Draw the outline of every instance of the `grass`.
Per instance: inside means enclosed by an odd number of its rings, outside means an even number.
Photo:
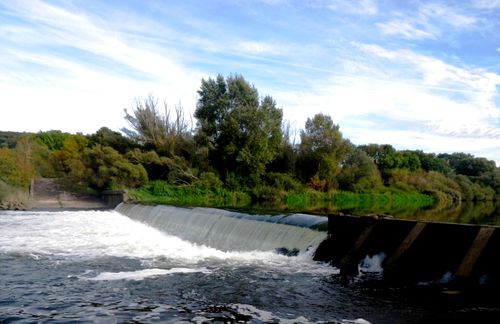
[[[198,206],[237,209],[243,209],[249,211],[273,213],[274,212],[302,212],[320,214],[326,214],[334,212],[343,212],[360,215],[373,213],[382,214],[403,215],[412,214],[423,209],[432,207],[435,203],[435,198],[416,191],[404,191],[392,188],[383,188],[371,192],[359,193],[340,191],[326,193],[312,190],[305,190],[301,192],[282,192],[271,199],[263,201],[255,199],[255,195],[251,192],[233,191],[219,187],[208,187],[192,185],[177,186],[169,184],[163,181],[152,181],[148,185],[129,191],[129,196],[134,200],[140,203],[151,204],[166,204],[180,206]]]
[[[171,185],[161,181],[152,181],[147,185],[140,188],[129,191],[129,195],[132,199],[141,203],[152,204],[166,204],[180,206],[197,206],[227,208],[239,208],[244,207],[250,204],[251,200],[250,196],[244,192],[231,191],[221,188],[212,189],[189,185],[179,186]]]

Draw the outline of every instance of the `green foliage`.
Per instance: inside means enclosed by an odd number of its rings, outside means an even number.
[[[216,192],[222,189],[223,185],[222,181],[219,178],[215,173],[211,172],[202,172],[199,177],[193,184],[197,187],[203,189],[212,190],[210,191]]]
[[[192,147],[192,140],[189,131],[188,124],[185,119],[182,107],[179,105],[175,107],[175,117],[171,117],[171,111],[165,103],[163,115],[158,108],[158,100],[152,96],[142,99],[136,99],[132,115],[125,110],[125,118],[132,129],[125,128],[121,130],[138,143],[150,149],[153,149],[164,155],[171,157],[192,152],[186,152],[186,147]]]
[[[126,136],[105,127],[88,136],[68,134],[56,130],[34,134],[0,132],[0,200],[7,191],[26,191],[31,180],[37,177],[60,177],[67,186],[79,190],[100,190],[120,188],[139,188],[131,191],[138,200],[148,202],[240,208],[259,203],[267,209],[294,211],[327,212],[340,210],[364,212],[398,212],[403,214],[434,203],[436,209],[442,210],[471,201],[477,202],[490,201],[500,197],[500,170],[493,161],[463,153],[438,154],[409,150],[397,150],[390,145],[369,144],[356,147],[343,137],[339,127],[328,115],[318,114],[308,119],[300,135],[301,142],[297,145],[289,123],[282,123],[282,112],[270,96],[260,97],[257,89],[239,75],[224,77],[219,75],[214,79],[202,79],[195,114],[197,127],[195,131],[189,129],[180,104],[173,111],[166,106],[159,108],[158,100],[151,96],[136,101],[131,113],[124,112],[131,128],[122,130]]]
[[[421,151],[414,151],[415,154],[417,154],[421,164],[421,168],[426,171],[435,171],[444,174],[448,174],[452,171],[447,160],[439,157],[433,153],[425,153]]]
[[[301,142],[299,148],[299,154],[297,163],[303,180],[306,181],[316,176],[320,180],[326,181],[326,185],[328,189],[336,187],[336,177],[339,173],[341,169],[341,163],[352,149],[350,142],[342,137],[342,133],[339,130],[339,126],[334,124],[330,116],[320,114],[316,114],[312,119],[308,118],[305,125],[305,130],[300,132]]]
[[[41,144],[45,146],[48,150],[52,151],[61,150],[63,147],[66,140],[72,136],[68,133],[64,133],[58,130],[52,130],[45,132],[40,132],[35,135],[36,140]]]
[[[28,187],[30,179],[29,175],[23,174],[23,170],[19,166],[17,162],[17,157],[15,151],[7,148],[0,148],[0,179],[7,184],[12,186],[23,187]]]
[[[282,113],[281,109],[276,108],[276,103],[271,97],[267,96],[260,100],[256,89],[240,76],[231,76],[225,79],[220,75],[215,79],[202,80],[195,116],[198,122],[198,127],[196,133],[196,142],[200,152],[205,152],[211,166],[217,170],[224,180],[228,180],[230,174],[234,174],[234,178],[230,182],[237,179],[247,186],[259,184],[261,176],[265,173],[266,166],[276,158],[282,145],[282,135],[281,131]]]
[[[264,185],[260,185],[253,188],[251,192],[252,202],[257,203],[278,203],[282,201],[285,195],[284,191],[274,187]]]
[[[443,159],[447,161],[456,174],[460,174],[465,175],[471,177],[476,177],[480,176],[485,173],[492,172],[496,169],[496,165],[494,161],[488,160],[484,158],[479,158],[475,157],[470,154],[460,153],[455,153],[451,154],[439,154],[438,156]]]
[[[135,149],[125,154],[129,161],[136,164],[142,165],[146,170],[150,179],[155,180],[166,180],[172,184],[189,184],[196,180],[196,172],[183,157],[179,156],[168,157],[160,156],[154,151],[149,151],[145,152],[138,149]]]
[[[477,179],[480,184],[485,187],[489,187],[493,189],[495,191],[496,195],[500,195],[500,168],[496,168],[495,170],[487,172],[482,173]]]
[[[270,172],[265,175],[264,180],[267,185],[277,189],[289,192],[297,192],[303,190],[303,185],[297,180],[288,174],[275,172]]]
[[[338,176],[339,188],[343,190],[358,192],[367,191],[381,186],[382,180],[379,171],[372,158],[370,158],[366,152],[359,149],[354,149],[347,157],[343,163],[341,172]]]
[[[11,189],[4,181],[0,180],[0,202],[1,202],[5,201]]]
[[[251,202],[250,196],[245,193],[237,191],[232,191],[222,188],[213,190],[195,185],[188,185],[182,186],[169,184],[164,181],[151,181],[150,183],[138,189],[129,191],[129,196],[144,203],[167,204],[182,206],[198,206],[234,208],[241,208],[249,206]]]
[[[107,146],[111,147],[120,153],[124,154],[135,148],[138,148],[138,145],[131,139],[122,135],[121,133],[113,131],[106,127],[102,127],[95,133],[88,136],[89,141],[92,146],[98,144],[102,146]]]
[[[0,148],[11,148],[11,149],[15,147],[19,138],[30,134],[25,133],[15,132],[4,131],[0,131]]]
[[[85,173],[85,178],[91,187],[101,190],[108,189],[131,188],[145,184],[148,180],[146,171],[142,165],[138,164],[132,164],[115,150],[110,147],[98,145],[84,151],[84,159],[86,168]]]

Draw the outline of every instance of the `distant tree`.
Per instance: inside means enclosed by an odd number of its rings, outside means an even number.
[[[312,119],[308,118],[305,125],[305,129],[300,133],[301,141],[299,148],[299,154],[297,163],[303,179],[306,181],[315,177],[326,182],[327,188],[333,188],[335,185],[335,178],[341,170],[341,164],[353,148],[349,141],[343,138],[338,125],[334,124],[330,116],[322,114],[317,114]]]
[[[379,169],[381,171],[393,169],[396,167],[397,163],[396,153],[397,153],[395,148],[388,144],[382,144],[384,145],[376,144],[370,144],[366,145],[362,145],[358,147],[367,153],[373,160]]]
[[[102,127],[95,133],[88,136],[91,145],[99,144],[103,146],[107,146],[111,147],[119,152],[119,153],[124,154],[134,148],[137,148],[138,146],[132,139],[124,136],[120,133],[112,130],[106,127]]]
[[[60,150],[63,148],[64,142],[72,135],[68,133],[64,133],[59,130],[50,130],[52,131],[40,132],[35,135],[36,140],[45,146],[51,151]]]
[[[418,170],[421,168],[421,164],[419,156],[416,152],[408,150],[403,150],[405,151],[398,151],[396,154],[396,161],[395,166],[396,168],[407,169],[413,171]]]
[[[27,135],[31,135],[28,133],[14,132],[4,131],[0,131],[0,147],[12,148],[16,148],[15,147],[20,137]]]
[[[421,164],[421,168],[426,171],[436,171],[444,174],[448,174],[452,171],[447,160],[439,157],[434,153],[426,153],[420,150],[414,151],[418,156]]]
[[[340,189],[356,192],[366,191],[377,187],[382,184],[380,173],[372,158],[370,158],[367,153],[360,149],[356,149],[349,153],[342,165],[342,170],[338,176],[338,180]]]
[[[56,161],[57,168],[59,172],[65,173],[67,175],[71,173],[74,175],[83,173],[83,168],[82,155],[86,147],[88,147],[89,143],[88,139],[84,136],[80,134],[76,135],[72,135],[65,140],[61,149],[55,152],[54,158]]]
[[[98,144],[91,148],[86,149],[83,158],[85,166],[85,177],[86,181],[90,186],[99,190],[109,189],[130,188],[138,186],[147,183],[148,179],[146,171],[142,165],[131,163],[118,152],[109,146],[102,146]]]
[[[154,149],[161,153],[171,157],[175,155],[181,155],[185,152],[185,147],[190,141],[191,136],[190,132],[189,125],[185,119],[183,109],[180,105],[176,106],[174,112],[175,116],[171,117],[171,111],[165,103],[164,106],[164,114],[158,108],[158,100],[152,96],[142,99],[136,99],[132,115],[125,110],[125,118],[132,129],[124,128],[121,130],[138,143],[150,149]]]
[[[176,156],[170,158],[168,157],[160,156],[154,151],[143,152],[138,149],[134,149],[125,155],[128,160],[133,163],[142,165],[146,170],[148,174],[148,178],[151,180],[166,180],[173,184],[188,184],[196,180],[195,171],[190,166],[184,158]]]
[[[492,188],[495,192],[497,196],[500,195],[500,168],[495,168],[493,171],[485,172],[480,175],[478,179],[478,182],[483,186]]]
[[[274,161],[271,162],[268,168],[269,171],[281,173],[287,173],[291,175],[295,175],[295,168],[297,160],[297,145],[295,141],[296,135],[293,131],[291,123],[288,121],[282,123],[282,145],[280,150]]]
[[[0,150],[0,181],[2,181],[9,185],[17,187],[28,187],[30,179],[27,177],[19,167],[17,161],[16,154],[14,150],[3,147]]]
[[[477,177],[484,173],[495,171],[496,165],[494,161],[483,158],[477,158],[470,154],[462,153],[453,153],[451,154],[439,154],[438,157],[448,161],[449,165],[456,172],[454,173],[465,175],[471,177]]]
[[[282,134],[281,130],[282,114],[281,109],[276,108],[276,103],[271,97],[267,96],[260,100],[257,89],[252,86],[241,76],[231,76],[225,79],[220,75],[215,79],[202,80],[201,87],[198,91],[199,97],[195,114],[197,121],[196,141],[199,153],[204,154],[212,166],[217,170],[225,181],[232,174],[249,185],[257,183],[265,171],[268,164],[275,159],[282,144]]]

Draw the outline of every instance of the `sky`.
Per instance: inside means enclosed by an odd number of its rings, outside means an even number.
[[[399,149],[422,150],[426,152],[464,152],[500,162],[500,0],[439,1],[395,0],[111,0],[104,1],[84,0],[53,1],[43,0],[5,0],[0,2],[0,130],[37,132],[55,129],[73,133],[92,133],[105,126],[117,131],[126,126],[123,109],[132,110],[135,99],[152,95],[169,107],[182,106],[189,117],[194,111],[202,78],[239,74],[256,87],[261,96],[271,95],[283,110],[285,119],[299,132],[307,119],[318,113],[329,114],[345,136],[357,145],[373,143],[390,144]]]

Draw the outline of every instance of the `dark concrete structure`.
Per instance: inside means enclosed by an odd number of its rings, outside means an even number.
[[[121,203],[127,200],[127,192],[123,190],[106,190],[108,191],[103,191],[101,194],[102,200],[107,207],[113,209]]]
[[[458,287],[500,286],[500,230],[495,227],[472,225],[422,222],[373,217],[358,217],[338,215],[330,215],[328,223],[329,236],[317,249],[315,259],[321,261],[328,261],[340,269],[341,274],[354,275],[358,274],[358,264],[367,256],[384,255],[383,265],[383,279],[393,284],[422,283],[443,283],[443,277],[452,278],[446,285]]]

